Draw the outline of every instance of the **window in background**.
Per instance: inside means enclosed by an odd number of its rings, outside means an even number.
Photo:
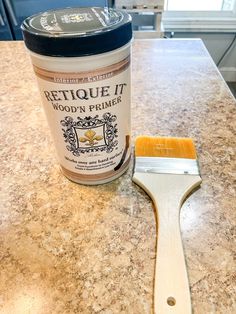
[[[175,11],[228,11],[233,10],[233,7],[235,0],[183,0],[166,0],[165,4],[165,8],[166,10]]]
[[[236,29],[236,0],[165,0],[165,12],[163,17],[163,21],[164,27],[166,31],[182,31],[186,32],[190,31],[201,32],[228,32],[235,33]]]

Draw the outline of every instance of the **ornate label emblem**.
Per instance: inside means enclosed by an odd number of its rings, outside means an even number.
[[[99,119],[97,114],[94,118],[90,116],[83,118],[78,117],[76,122],[72,117],[68,116],[60,122],[64,129],[62,129],[65,142],[69,144],[66,147],[68,151],[72,152],[73,156],[80,156],[80,154],[88,153],[93,152],[102,152],[104,151],[108,153],[112,152],[115,147],[117,146],[118,142],[116,139],[118,136],[117,124],[114,124],[117,118],[116,116],[110,113],[106,113],[102,115],[102,119]]]
[[[99,135],[96,135],[96,132],[90,129],[84,133],[84,136],[86,137],[81,137],[79,138],[79,142],[84,143],[86,143],[86,144],[84,145],[93,146],[97,144],[99,143],[95,141],[99,141],[103,139],[103,136]],[[87,143],[86,142],[89,142]]]

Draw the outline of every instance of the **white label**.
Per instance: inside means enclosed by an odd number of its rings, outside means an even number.
[[[35,66],[33,67],[38,78],[40,91],[49,125],[54,139],[60,163],[62,167],[65,171],[72,172],[73,176],[88,176],[104,174],[111,176],[122,170],[127,164],[130,157],[130,58],[128,57],[120,62],[104,68],[95,71],[71,73],[53,72],[42,69]]]

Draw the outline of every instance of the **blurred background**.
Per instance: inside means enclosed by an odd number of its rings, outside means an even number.
[[[0,0],[0,40],[22,40],[22,34],[20,28],[22,21],[27,17],[36,13],[56,8],[92,6],[111,7],[119,8],[128,11],[131,15],[133,19],[133,23],[134,37],[139,38],[201,38],[206,46],[210,54],[225,80],[228,84],[232,92],[236,95],[236,48],[235,44],[236,40],[236,0],[146,0],[61,0]]]

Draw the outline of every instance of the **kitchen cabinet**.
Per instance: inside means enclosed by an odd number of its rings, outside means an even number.
[[[0,40],[11,40],[13,39],[11,30],[10,26],[5,10],[2,0],[0,2]]]

